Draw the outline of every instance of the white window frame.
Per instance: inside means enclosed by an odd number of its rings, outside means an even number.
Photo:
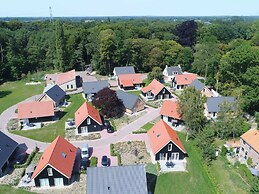
[[[172,143],[169,143],[168,146],[168,151],[172,151],[173,146]]]
[[[52,168],[47,168],[48,176],[53,176],[53,172]]]
[[[64,186],[64,183],[63,178],[54,178],[54,185],[57,186]]]
[[[42,178],[44,179],[39,179],[40,185],[42,187],[50,186],[49,185],[49,179],[47,178]],[[43,183],[45,184],[42,184]]]
[[[91,119],[89,118],[87,118],[87,125],[90,125],[91,123]]]

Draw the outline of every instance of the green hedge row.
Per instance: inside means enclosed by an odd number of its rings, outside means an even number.
[[[30,165],[31,162],[35,156],[38,151],[38,148],[35,148],[31,154],[29,156],[24,164],[14,164],[14,168],[25,168],[29,165]]]
[[[140,134],[147,133],[147,131],[145,130],[138,130],[136,131],[131,132],[134,134]]]
[[[121,157],[122,156],[118,153],[115,153],[114,150],[114,144],[110,144],[110,155],[115,157],[116,155],[118,160],[118,165],[121,166],[122,166]]]
[[[93,156],[92,158],[91,156],[90,163],[90,167],[97,167],[98,158]]]

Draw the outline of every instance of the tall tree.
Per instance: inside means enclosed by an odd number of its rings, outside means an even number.
[[[188,128],[191,135],[194,136],[201,132],[206,123],[206,119],[204,115],[204,108],[205,98],[201,95],[199,91],[198,91],[193,87],[188,87],[183,90],[183,91],[179,97],[180,102],[179,111],[180,112],[185,123]]]
[[[107,118],[120,117],[124,113],[125,109],[125,108],[121,100],[120,99],[119,100],[115,91],[108,88],[103,88],[105,89],[100,90],[95,96],[92,102],[94,106],[95,106],[100,110],[101,114]]]
[[[162,69],[159,67],[153,67],[152,72],[151,71],[148,75],[148,78],[151,82],[153,79],[157,79],[158,81],[162,81],[163,80],[163,76]]]
[[[185,21],[177,26],[176,30],[176,34],[178,37],[178,42],[183,46],[187,46],[191,47],[195,44],[196,40],[196,35],[198,26],[196,22],[193,20],[189,20],[191,21]]]

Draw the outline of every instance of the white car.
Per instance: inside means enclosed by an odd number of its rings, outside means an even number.
[[[81,158],[89,158],[89,151],[88,144],[84,144],[81,149]]]

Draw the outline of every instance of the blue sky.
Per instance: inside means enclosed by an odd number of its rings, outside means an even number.
[[[49,5],[52,5],[53,16],[130,16],[223,16],[221,15],[228,16],[240,16],[259,15],[259,0],[0,0],[0,17],[26,17],[45,16],[49,16]]]

